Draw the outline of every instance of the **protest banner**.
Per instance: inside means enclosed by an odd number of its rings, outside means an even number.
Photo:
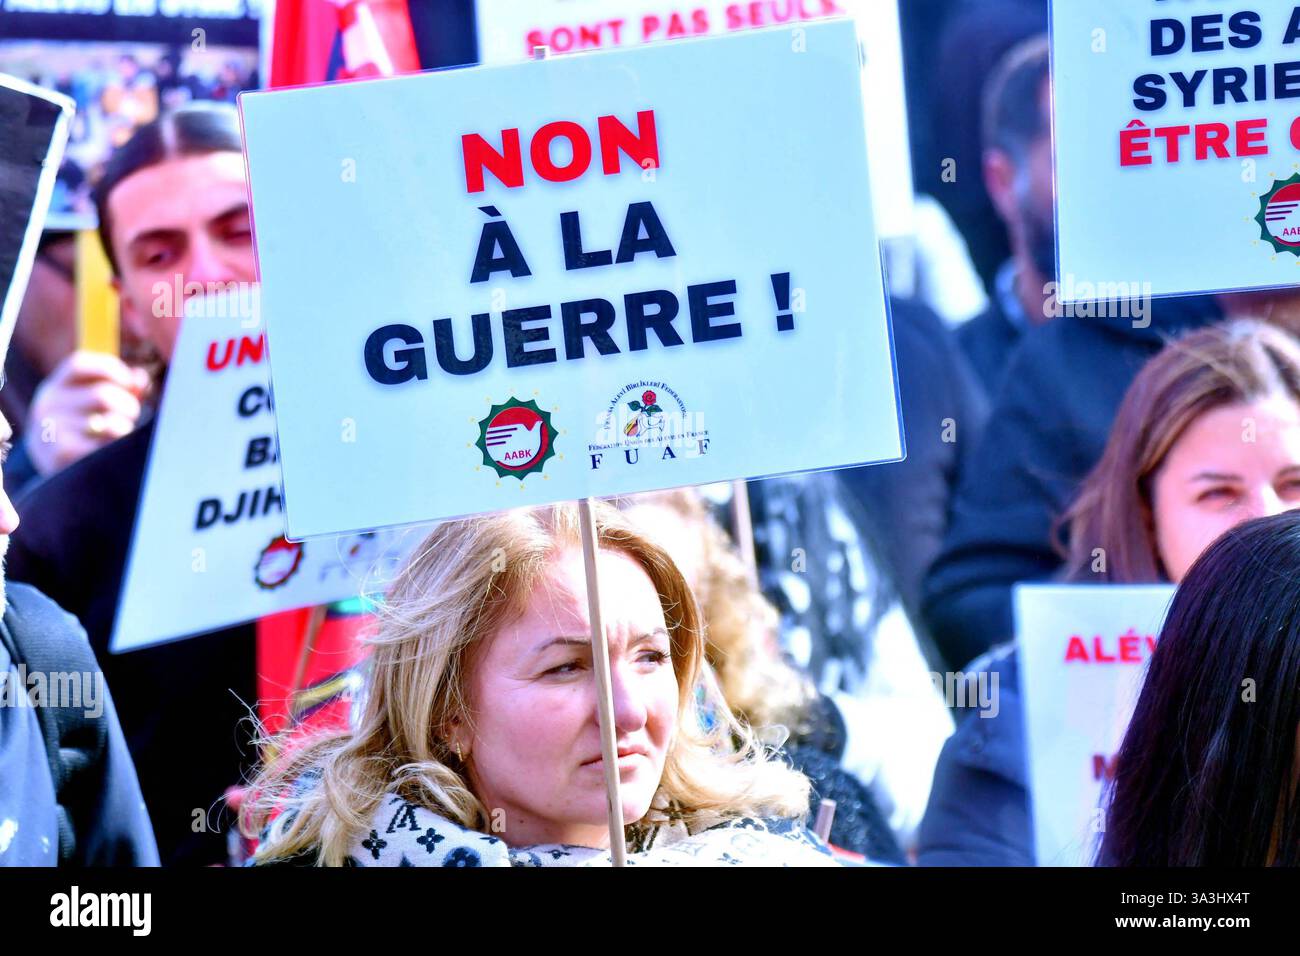
[[[830,21],[805,27],[377,81],[246,94],[240,97],[290,535],[301,537],[579,499],[614,864],[623,863],[621,803],[589,498],[693,484],[897,459],[903,452],[891,339],[869,189],[856,34],[850,22]]]
[[[263,332],[257,315],[255,290],[190,298],[158,415],[110,650],[119,653],[216,630],[276,612],[336,601],[383,589],[393,570],[428,529],[414,528],[293,542],[284,537],[283,503],[275,443],[273,411]]]
[[[55,174],[67,143],[74,104],[65,96],[30,85],[14,77],[0,74],[0,363],[6,355],[27,284],[54,189]]]
[[[1063,302],[1289,286],[1300,280],[1300,83],[1300,5],[1291,3],[1137,0],[1054,0],[1051,10],[1056,168],[1059,297]]]
[[[794,49],[789,31],[775,30],[573,57],[330,86],[244,94],[241,104],[291,538],[306,537],[566,500],[897,459],[902,453],[892,349],[869,197],[854,27],[843,21],[808,24]]]
[[[1018,585],[1014,594],[1020,695],[1023,702],[1029,793],[1037,862],[1043,866],[1090,865],[1104,827],[1103,794],[1140,691],[1174,588],[1167,585]]]
[[[898,0],[764,0],[760,2],[645,0],[630,3],[623,0],[477,0],[476,16],[480,63],[489,64],[516,62],[531,56],[534,47],[547,46],[552,55],[613,49],[673,39],[732,33],[748,29],[781,26],[796,30],[806,21],[829,17],[851,17],[857,26],[863,56],[862,77],[874,214],[877,231],[884,239],[910,235],[913,230],[913,195]]]

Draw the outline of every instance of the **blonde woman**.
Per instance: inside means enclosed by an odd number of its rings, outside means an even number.
[[[374,639],[366,698],[358,727],[297,746],[261,772],[241,815],[246,832],[263,832],[255,863],[281,861],[325,865],[562,865],[607,863],[609,838],[582,555],[576,508],[555,505],[449,522],[435,529],[393,583]],[[833,863],[824,847],[799,824],[808,811],[808,780],[767,754],[718,699],[705,699],[711,718],[707,732],[698,712],[703,636],[696,602],[674,562],[608,505],[597,504],[598,563],[609,652],[625,832],[632,864],[760,864],[815,865]]]

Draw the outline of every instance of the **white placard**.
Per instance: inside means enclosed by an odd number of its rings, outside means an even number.
[[[1101,799],[1134,708],[1174,590],[1173,586],[1065,585],[1020,585],[1014,591],[1020,695],[1023,703],[1033,828],[1038,864],[1043,866],[1090,865],[1104,825]]]
[[[172,360],[154,435],[110,649],[117,653],[231,626],[281,611],[338,601],[382,590],[397,565],[429,529],[413,528],[294,542],[286,539],[264,336],[255,311],[256,289],[190,299]]]
[[[798,49],[782,29],[547,60],[240,96],[291,537],[311,536],[583,498],[898,459],[902,452],[892,348],[868,184],[856,38],[851,22],[807,23]]]
[[[553,54],[609,49],[682,38],[721,34],[780,25],[796,31],[809,19],[850,16],[857,25],[863,57],[863,87],[873,201],[878,232],[884,239],[910,235],[914,228],[913,192],[900,26],[897,0],[792,0],[738,3],[726,0],[679,4],[664,0],[476,0],[477,32],[481,62],[489,64],[515,62],[530,57],[535,46],[548,46]]]
[[[1052,0],[1052,44],[1060,297],[1064,301],[1290,286],[1300,281],[1300,65],[1300,14],[1293,2],[1226,4],[1217,0]]]

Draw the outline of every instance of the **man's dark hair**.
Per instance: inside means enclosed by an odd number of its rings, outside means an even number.
[[[226,151],[242,152],[243,147],[237,112],[230,104],[204,102],[192,104],[163,113],[159,118],[139,129],[111,155],[93,191],[101,243],[115,274],[121,273],[112,243],[108,200],[112,192],[120,182],[138,171],[176,157]]]
[[[986,85],[982,116],[984,149],[999,149],[1017,162],[1022,162],[1033,145],[1050,132],[1050,122],[1041,100],[1044,84],[1050,77],[1049,41],[1045,35],[1038,35],[1022,42],[1010,50],[999,63]]]
[[[1196,561],[1178,588],[1153,655],[1137,705],[1118,756],[1099,863],[1112,866],[1227,867],[1294,866],[1300,864],[1300,817],[1293,785],[1296,763],[1296,731],[1300,717],[1300,511],[1250,521],[1225,533]]]

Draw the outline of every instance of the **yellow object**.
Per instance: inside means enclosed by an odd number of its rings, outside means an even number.
[[[116,290],[111,286],[112,272],[96,230],[79,230],[76,236],[76,274],[78,321],[78,346],[82,349],[117,355],[120,351],[119,316],[119,302]]]

